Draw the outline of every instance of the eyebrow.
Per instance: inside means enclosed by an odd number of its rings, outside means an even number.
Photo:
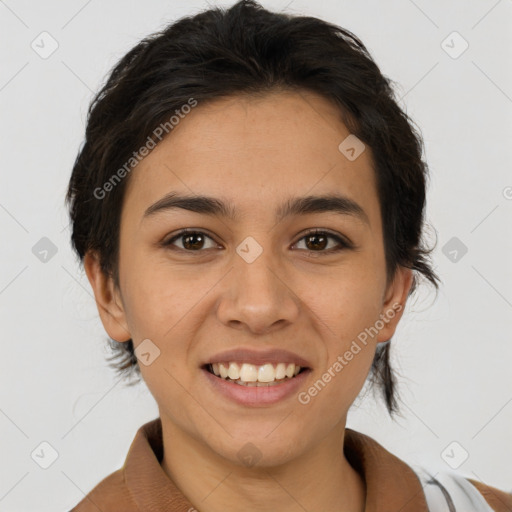
[[[340,194],[330,194],[326,195],[295,197],[287,200],[275,211],[276,223],[287,217],[298,215],[303,215],[319,213],[334,213],[346,216],[353,216],[370,226],[369,218],[363,208],[351,198]],[[143,216],[143,220],[159,212],[177,209],[182,209],[211,216],[220,216],[235,221],[239,218],[238,213],[233,203],[216,198],[200,195],[182,195],[175,192],[170,192],[146,209]]]

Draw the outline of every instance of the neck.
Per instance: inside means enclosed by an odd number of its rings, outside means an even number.
[[[319,510],[327,512],[364,512],[366,487],[363,478],[348,462],[343,451],[344,425],[339,426],[308,451],[293,460],[277,466],[262,466],[246,467],[224,458],[200,441],[190,436],[171,422],[162,418],[164,456],[161,464],[164,471],[187,498],[202,512],[216,512],[237,511],[242,508],[246,512],[261,512],[272,510],[291,512]]]

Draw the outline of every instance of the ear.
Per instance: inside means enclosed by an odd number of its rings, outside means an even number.
[[[398,324],[403,314],[408,296],[409,291],[412,285],[413,279],[413,272],[411,269],[399,266],[396,272],[393,280],[389,285],[386,291],[384,301],[381,312],[380,319],[384,323],[384,327],[380,330],[376,338],[377,342],[384,342],[390,340],[394,334]]]
[[[109,337],[118,342],[127,341],[131,338],[126,321],[125,314],[119,290],[116,288],[112,277],[105,275],[101,268],[98,255],[92,251],[88,251],[84,258],[84,268],[95,295],[95,299],[102,323]]]

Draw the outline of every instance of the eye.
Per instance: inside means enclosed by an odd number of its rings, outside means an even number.
[[[305,240],[305,250],[314,253],[331,253],[354,247],[349,241],[328,231],[316,229],[312,230],[302,237],[296,245]],[[207,249],[218,248],[218,246],[212,237],[201,231],[189,229],[184,229],[161,244],[165,247],[173,246],[179,250],[190,252],[201,252],[202,249]],[[334,247],[328,248],[329,244],[329,240],[334,240],[336,243]],[[206,243],[209,239],[211,243],[209,248]],[[180,242],[181,246],[175,243]]]
[[[352,244],[347,240],[339,236],[324,230],[320,230],[316,229],[309,232],[299,240],[299,244],[303,239],[305,241],[306,250],[313,252],[320,252],[331,253],[340,251],[344,249],[348,249],[352,247]],[[326,249],[329,244],[329,239],[333,240],[337,243],[337,247]]]
[[[201,231],[196,231],[188,229],[180,231],[180,232],[171,238],[163,242],[164,247],[175,245],[175,241],[181,241],[182,246],[175,246],[179,249],[189,252],[199,252],[203,249],[214,248],[218,246],[209,235]],[[205,242],[207,239],[213,242],[210,247],[205,247]]]

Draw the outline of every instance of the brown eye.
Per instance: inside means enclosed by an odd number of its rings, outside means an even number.
[[[179,249],[189,252],[199,252],[203,249],[216,247],[216,245],[211,237],[200,231],[184,230],[164,243],[164,246],[175,246]],[[213,242],[210,247],[204,247],[208,239]],[[181,242],[181,247],[175,243],[176,242]]]
[[[321,250],[325,249],[328,244],[328,239],[329,237],[322,234],[312,234],[305,237],[306,245],[309,250],[316,250],[320,249]]]
[[[303,240],[305,241],[305,249],[311,252],[323,252],[327,253],[336,252],[340,250],[349,248],[352,246],[346,241],[338,236],[325,231],[315,230],[302,237],[299,242]],[[329,240],[334,240],[337,244],[326,249],[329,244]]]
[[[181,237],[183,241],[183,245],[185,249],[196,250],[202,248],[204,244],[204,238],[202,234],[198,233],[192,234],[186,234]]]

